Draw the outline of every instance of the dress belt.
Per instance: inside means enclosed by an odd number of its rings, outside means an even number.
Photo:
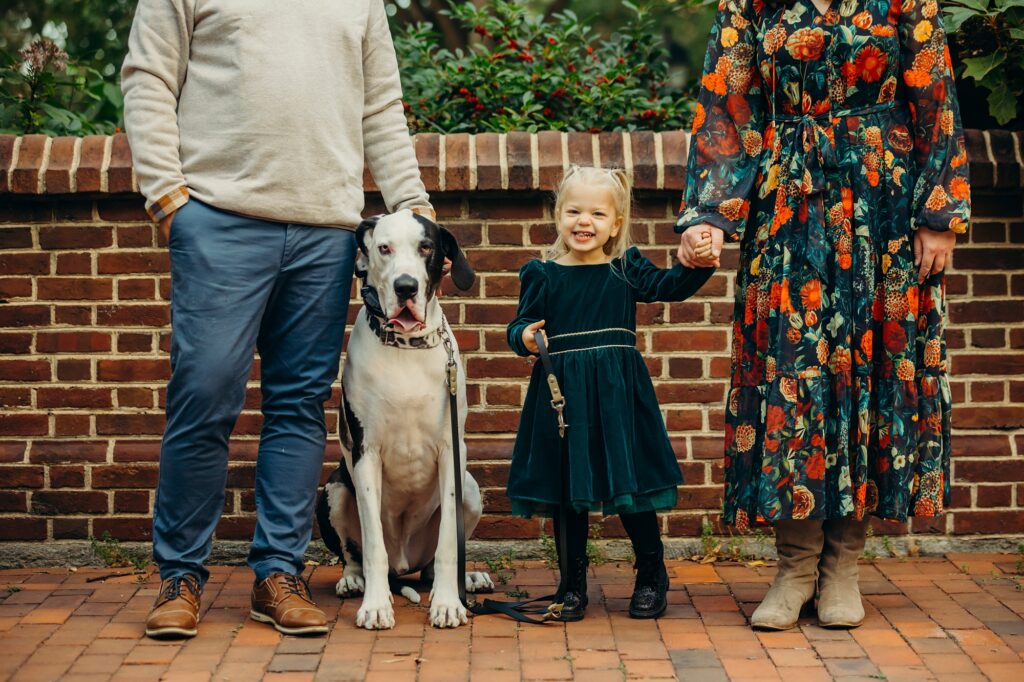
[[[781,124],[795,124],[794,144],[791,148],[789,156],[783,163],[787,179],[795,182],[799,196],[809,199],[828,190],[834,190],[840,181],[838,159],[835,145],[822,124],[837,118],[859,117],[882,112],[895,108],[897,100],[865,107],[825,111],[820,114],[784,115],[778,114],[770,115],[768,121]],[[808,262],[824,280],[828,278],[828,269],[825,260],[827,250],[827,237],[825,229],[825,208],[823,204],[817,220],[807,220],[806,239],[791,240],[788,246],[799,262]],[[793,206],[794,218],[800,206]]]

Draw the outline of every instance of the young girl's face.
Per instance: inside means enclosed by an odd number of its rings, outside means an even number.
[[[588,185],[581,182],[575,182],[565,189],[561,210],[557,220],[557,229],[572,256],[584,263],[597,263],[607,261],[607,256],[603,248],[611,238],[617,236],[622,226],[623,218],[616,209],[613,193],[610,188]]]

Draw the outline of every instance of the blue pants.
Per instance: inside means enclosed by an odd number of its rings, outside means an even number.
[[[170,234],[172,289],[171,377],[167,391],[167,424],[162,443],[153,526],[154,556],[163,579],[191,572],[205,582],[213,534],[224,507],[229,437],[243,405],[255,346],[260,352],[263,424],[256,470],[256,528],[248,560],[259,581],[276,572],[302,574],[304,553],[311,537],[314,505],[326,443],[324,403],[337,376],[349,300],[355,253],[354,234],[346,230],[269,222],[222,212],[193,199],[177,211]]]

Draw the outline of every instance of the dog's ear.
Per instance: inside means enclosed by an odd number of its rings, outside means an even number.
[[[365,239],[368,232],[372,232],[381,216],[377,215],[362,220],[358,226],[355,233],[356,241],[358,249],[355,260],[355,276],[361,279],[366,277],[368,265],[368,251],[365,243]]]
[[[355,233],[357,246],[364,255],[368,255],[365,239],[367,232],[372,231],[376,226],[382,215],[377,215],[363,219],[358,226]]]
[[[444,226],[439,225],[441,248],[444,254],[452,263],[450,274],[454,283],[459,289],[464,291],[471,288],[475,280],[475,273],[462,251],[454,235]]]

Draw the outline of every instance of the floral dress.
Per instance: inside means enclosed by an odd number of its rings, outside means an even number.
[[[724,520],[739,527],[777,520],[874,515],[891,520],[940,515],[949,501],[950,403],[944,336],[945,290],[942,273],[918,284],[913,251],[914,229],[965,232],[970,213],[968,167],[940,9],[936,0],[836,0],[824,15],[808,0],[768,6],[763,0],[722,1],[711,33],[692,139],[688,181],[677,230],[707,221],[741,243],[733,333],[731,386],[726,412]]]

